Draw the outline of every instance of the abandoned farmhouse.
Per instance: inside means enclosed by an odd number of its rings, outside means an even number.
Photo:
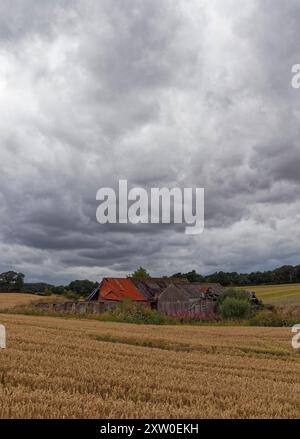
[[[53,307],[55,310],[65,312],[90,313],[99,313],[114,309],[119,303],[125,299],[131,299],[132,301],[141,303],[154,309],[163,314],[172,315],[182,312],[197,313],[209,313],[214,311],[218,296],[225,290],[220,284],[214,283],[190,283],[187,279],[169,278],[152,278],[138,279],[130,278],[104,278],[99,285],[88,297],[85,301],[58,303],[52,304],[38,304],[42,308]]]
[[[191,284],[186,279],[152,278],[139,279],[129,278],[104,278],[97,289],[89,296],[88,300],[104,302],[109,307],[114,307],[119,302],[126,298],[130,298],[134,301],[141,302],[162,313],[170,314],[182,311],[192,311],[201,312],[212,311],[217,297],[223,290],[222,286],[218,284]]]

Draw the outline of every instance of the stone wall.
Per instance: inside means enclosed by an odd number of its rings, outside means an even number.
[[[116,307],[118,302],[104,302],[92,301],[90,302],[67,302],[45,303],[40,303],[33,305],[37,308],[43,311],[49,311],[49,312],[53,311],[61,313],[87,314],[99,314],[112,309]]]

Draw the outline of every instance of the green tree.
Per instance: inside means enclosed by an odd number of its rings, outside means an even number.
[[[24,281],[25,275],[22,273],[18,273],[15,281],[15,291],[22,291],[24,285]]]
[[[18,273],[13,271],[10,271],[0,274],[0,290],[3,291],[20,291],[23,289],[24,283],[24,277],[25,277],[23,273]]]
[[[195,282],[204,282],[205,280],[205,278],[194,270],[191,271],[187,273],[183,273],[179,272],[172,275],[171,278],[181,278],[186,279],[190,282],[192,283]]]
[[[99,284],[88,280],[75,280],[70,283],[66,288],[66,290],[68,290],[80,296],[86,296],[90,294],[98,285]]]
[[[191,270],[193,271],[187,273],[186,276],[189,282],[193,283],[194,282],[203,282],[204,280],[203,276],[199,274],[194,270]]]
[[[150,278],[150,275],[145,268],[141,267],[140,267],[132,273],[130,277],[134,278],[135,279],[139,279]]]

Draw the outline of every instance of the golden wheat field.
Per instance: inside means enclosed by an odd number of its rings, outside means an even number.
[[[29,304],[34,301],[37,301],[40,297],[32,294],[18,293],[0,293],[0,309],[3,309],[16,306],[19,305],[24,305]]]
[[[55,301],[55,302],[67,300],[62,296],[53,295],[44,297],[32,294],[26,293],[4,293],[0,292],[0,310],[11,308],[21,305],[28,305],[34,302],[44,302]]]
[[[10,315],[0,314],[0,322],[6,326],[8,336],[7,349],[0,350],[0,418],[234,418],[300,418],[300,352],[291,349],[291,329],[277,328],[166,326],[134,325],[86,320]]]

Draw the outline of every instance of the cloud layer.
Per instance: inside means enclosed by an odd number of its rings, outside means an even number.
[[[300,62],[298,42],[300,6],[298,1],[250,0],[241,9],[239,0],[201,0],[101,1],[81,0],[21,1],[1,1],[0,12],[0,164],[0,270],[13,269],[25,272],[30,280],[46,280],[57,283],[83,277],[97,279],[104,275],[124,275],[142,264],[156,276],[194,268],[203,273],[218,270],[246,271],[269,268],[286,263],[299,263],[300,171],[300,92],[291,87],[291,66]],[[206,189],[206,231],[200,236],[186,236],[180,229],[164,226],[101,226],[96,223],[96,193],[99,187],[116,186],[120,178],[126,178],[131,186],[153,187],[166,186],[198,186]]]

